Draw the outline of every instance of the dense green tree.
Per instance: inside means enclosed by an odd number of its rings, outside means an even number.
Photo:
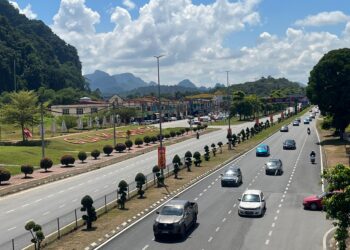
[[[10,103],[3,105],[0,111],[0,116],[5,124],[11,124],[21,127],[22,135],[22,140],[25,141],[24,129],[26,126],[30,126],[38,123],[38,118],[40,110],[37,104],[38,99],[34,92],[30,91],[22,91],[18,92],[14,92],[10,94]]]
[[[57,118],[57,122],[61,127],[63,122],[64,120],[68,133],[69,131],[69,130],[77,126],[77,117],[69,115],[62,115],[64,116],[60,116]]]
[[[78,154],[78,159],[83,163],[87,158],[87,153],[84,151],[80,151]]]
[[[337,190],[341,192],[339,192],[330,197],[327,197],[324,201],[325,209],[326,207],[327,217],[336,220],[333,224],[337,227],[335,233],[335,238],[338,243],[338,249],[343,250],[347,249],[346,244],[346,240],[348,237],[348,230],[350,226],[350,167],[345,166],[341,164],[335,165],[335,167],[325,170],[323,174],[324,179],[327,181],[329,191],[333,191]]]
[[[345,48],[343,49],[333,50],[324,55],[318,63],[314,67],[310,74],[307,90],[307,95],[311,102],[318,105],[321,111],[333,116],[333,125],[340,133],[340,137],[343,138],[343,134],[350,121],[350,48]]]

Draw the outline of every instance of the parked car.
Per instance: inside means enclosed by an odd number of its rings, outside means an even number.
[[[288,132],[289,130],[288,126],[283,126],[280,128],[280,132]]]
[[[256,156],[269,156],[270,154],[270,149],[268,145],[264,144],[260,144],[256,149]]]
[[[242,198],[237,199],[240,201],[238,208],[238,215],[243,216],[263,216],[266,210],[266,202],[263,194],[261,190],[247,190],[242,194]]]
[[[269,161],[265,163],[265,171],[266,175],[272,174],[277,175],[282,175],[283,171],[283,164],[281,160],[279,159],[270,159]]]
[[[229,167],[225,172],[224,174],[221,174],[221,185],[222,187],[227,186],[238,186],[243,183],[241,170],[240,169],[239,167]]]
[[[296,149],[296,144],[295,140],[291,139],[288,139],[284,141],[283,145],[283,149]]]
[[[310,122],[308,118],[305,118],[303,121],[304,124],[309,124]]]
[[[303,199],[303,203],[304,209],[318,210],[322,210],[324,207],[323,203],[322,203],[324,198],[329,197],[335,194],[335,193],[339,193],[341,191],[334,191],[332,192],[325,192],[319,195],[313,195],[306,197]]]
[[[198,212],[198,207],[197,203],[186,200],[172,200],[164,206],[160,212],[156,212],[158,215],[153,225],[153,230],[155,239],[157,240],[163,235],[179,235],[183,238],[186,237],[187,231],[192,226],[196,225]]]
[[[131,125],[139,125],[141,124],[137,121],[133,121],[132,123],[131,121]]]
[[[299,126],[299,121],[295,120],[294,122],[293,120],[293,126]]]
[[[177,121],[177,118],[175,117],[170,117],[170,121]]]
[[[299,117],[295,119],[297,120],[295,121],[299,121],[297,122],[301,123],[301,118]]]

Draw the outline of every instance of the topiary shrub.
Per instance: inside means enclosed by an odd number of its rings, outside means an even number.
[[[128,149],[129,151],[133,145],[133,142],[131,140],[127,140],[126,139],[125,144]]]
[[[181,136],[182,135],[184,135],[186,131],[185,129],[180,129]]]
[[[196,167],[200,167],[201,161],[202,163],[201,156],[201,155],[197,150],[193,155],[194,160],[195,158],[194,163]]]
[[[222,153],[222,148],[223,144],[220,140],[217,144],[219,147],[221,155]]]
[[[106,145],[103,147],[103,151],[108,157],[113,151],[113,147],[110,145]]]
[[[183,135],[182,134],[181,131],[176,131],[176,135],[179,136]]]
[[[215,157],[216,155],[216,145],[213,143],[211,144],[213,156]]]
[[[189,151],[188,150],[185,154],[185,164],[187,168],[187,171],[190,172],[191,172],[192,160],[192,153]]]
[[[146,178],[144,174],[143,173],[139,173],[135,176],[136,188],[138,188],[138,194],[140,199],[144,198],[144,196],[143,196],[145,192],[146,191],[142,190],[143,185],[146,183]]]
[[[161,175],[160,169],[157,165],[153,167],[152,171],[155,176],[156,176],[157,180],[157,187],[160,188],[158,187],[163,187],[164,185],[164,176]]]
[[[122,151],[126,150],[126,145],[123,143],[117,143],[115,147],[115,150],[119,153],[124,152]]]
[[[126,181],[122,180],[121,180],[118,185],[118,193],[119,197],[117,201],[119,209],[125,209],[125,203],[127,199],[127,193],[126,193],[128,189],[128,185]]]
[[[3,181],[8,181],[11,177],[11,173],[6,169],[2,167],[0,167],[0,185],[1,185]]]
[[[143,142],[142,138],[136,138],[135,141],[135,146],[136,144],[139,149],[143,143]]]
[[[28,178],[27,177],[28,174],[32,174],[34,170],[34,167],[31,165],[22,165],[21,168],[21,172],[25,175],[24,178]]]
[[[157,141],[158,140],[156,136],[151,136],[151,140],[154,145]]]
[[[185,129],[186,131],[186,133],[187,135],[190,130],[190,128],[186,127]]]
[[[82,151],[81,150],[78,154],[78,158],[82,163],[87,159],[87,155],[86,152]]]
[[[170,131],[170,135],[173,139],[176,135],[176,132],[174,131]]]
[[[148,136],[144,136],[143,140],[146,145],[147,147],[151,141],[151,138]]]
[[[95,161],[100,155],[100,151],[96,149],[92,151],[91,154],[91,155],[94,159]]]
[[[40,164],[40,168],[45,169],[45,172],[47,172],[47,169],[51,168],[53,166],[53,162],[50,158],[44,157],[46,158],[41,159]]]
[[[45,239],[44,232],[43,234],[41,225],[37,224],[33,221],[30,221],[26,223],[25,228],[28,232],[29,231],[32,237],[31,241],[34,245],[34,248],[40,250],[42,241]]]
[[[75,158],[71,155],[66,155],[62,156],[60,161],[62,165],[69,166],[73,166],[74,162],[75,162]]]
[[[180,167],[182,164],[180,157],[176,154],[173,159],[172,161],[174,168],[174,176],[175,174],[174,178],[177,179],[178,179],[178,172],[180,171]]]
[[[93,205],[93,199],[88,195],[87,195],[83,197],[81,201],[82,208],[81,209],[82,212],[86,211],[87,214],[82,216],[82,219],[85,221],[87,228],[85,229],[90,230],[92,227],[92,222],[97,220],[97,217],[95,209]]]
[[[209,161],[210,157],[209,148],[207,145],[205,145],[204,150],[205,150],[204,157],[205,161]]]
[[[170,137],[170,133],[169,135],[168,133],[163,136],[167,139],[171,138]]]

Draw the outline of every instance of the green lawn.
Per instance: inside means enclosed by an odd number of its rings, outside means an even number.
[[[220,120],[213,122],[209,122],[208,125],[211,126],[221,126],[228,125],[229,120],[227,119],[223,119],[225,120]],[[238,117],[234,117],[230,119],[230,124],[233,125],[243,123],[248,121],[241,120],[240,121]]]
[[[42,154],[40,146],[0,146],[0,164],[5,165],[13,174],[20,173],[20,165],[29,164],[35,166],[39,166]],[[64,141],[64,137],[48,138],[48,144],[45,149],[45,155],[53,160],[54,164],[58,164],[62,155],[67,154],[71,154],[77,158],[78,151],[90,152],[95,149],[102,151],[103,146],[108,144],[113,145],[113,136],[112,138],[95,142],[82,144],[75,144]],[[106,133],[113,134],[113,129],[106,129],[104,130],[92,131],[85,133],[69,135],[69,137],[80,138],[87,136],[92,136],[98,133]],[[129,138],[134,142],[135,138],[140,137],[142,138],[146,135],[152,136],[159,134],[159,129],[155,127],[150,127],[151,129],[142,135],[133,135]],[[169,128],[163,130],[163,134],[169,133],[171,131],[176,131],[181,128]],[[125,131],[132,128],[129,126],[127,127],[117,128],[117,131]],[[117,138],[117,143],[120,142],[124,143],[127,138]],[[16,166],[6,166],[7,165],[18,165]]]

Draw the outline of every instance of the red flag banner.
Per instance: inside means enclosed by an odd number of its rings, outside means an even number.
[[[158,167],[161,169],[165,169],[166,167],[166,148],[164,147],[158,147]]]
[[[32,134],[28,128],[24,128],[23,131],[26,138],[32,138]]]

